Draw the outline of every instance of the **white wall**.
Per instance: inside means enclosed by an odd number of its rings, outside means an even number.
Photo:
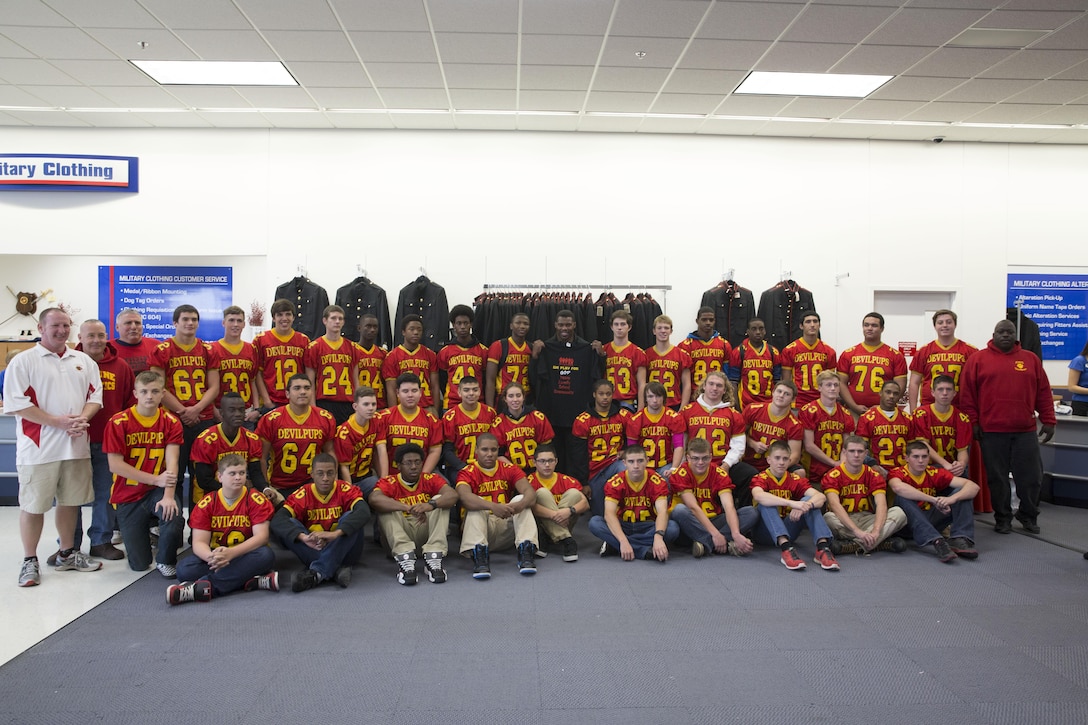
[[[52,287],[87,313],[96,309],[98,263],[176,263],[187,254],[193,264],[224,264],[222,257],[247,259],[235,272],[236,302],[245,306],[256,296],[268,303],[276,285],[294,276],[299,265],[332,295],[362,268],[393,297],[424,268],[454,302],[469,302],[485,283],[611,284],[620,292],[648,284],[671,284],[666,310],[678,321],[677,340],[690,326],[701,295],[733,267],[738,281],[759,294],[787,270],[814,294],[828,341],[839,349],[860,340],[860,318],[872,307],[874,290],[953,291],[962,338],[983,345],[1003,312],[1007,265],[1067,265],[1083,225],[1079,213],[1088,179],[1088,147],[641,135],[386,131],[8,129],[4,133],[4,152],[84,153],[139,156],[141,192],[137,195],[24,192],[0,194],[3,237],[0,277],[16,290]],[[1054,382],[1065,382],[1064,364],[1050,363]],[[19,320],[0,326],[2,336],[26,325]],[[905,339],[889,328],[886,340]]]

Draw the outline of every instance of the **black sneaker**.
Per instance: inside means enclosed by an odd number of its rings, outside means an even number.
[[[1016,518],[1019,522],[1024,530],[1029,533],[1037,536],[1041,531],[1035,520],[1024,518],[1017,516]]]
[[[564,562],[573,562],[578,560],[578,548],[577,543],[573,537],[569,537],[561,541],[562,551],[562,558]]]
[[[978,558],[978,552],[974,545],[970,540],[963,537],[949,539],[949,545],[951,549],[958,557],[973,560]]]
[[[273,570],[265,574],[252,577],[243,584],[243,591],[248,592],[263,590],[277,592],[279,591],[279,573]]]
[[[443,567],[443,558],[440,552],[429,552],[424,554],[424,560],[428,579],[433,583],[444,583],[447,579],[447,574]]]
[[[537,569],[535,560],[536,546],[531,542],[527,540],[520,543],[517,548],[519,573],[526,576],[530,576],[537,573]]]
[[[340,588],[347,588],[350,584],[352,576],[352,572],[350,566],[340,566],[335,572],[334,579]]]
[[[415,585],[417,582],[416,561],[414,552],[405,552],[394,557],[400,568],[397,577],[399,583],[408,586]]]
[[[487,545],[477,544],[472,551],[472,557],[474,562],[474,566],[472,575],[474,579],[482,580],[489,579],[491,575],[489,564],[489,551]]]
[[[858,553],[863,548],[855,541],[849,541],[833,538],[830,543],[831,552],[835,555]]]
[[[320,575],[315,571],[310,568],[296,574],[293,579],[292,584],[292,591],[297,593],[311,589],[317,586],[321,580]]]
[[[206,580],[198,580],[194,582],[184,582],[168,586],[166,592],[166,597],[169,604],[173,606],[188,602],[209,602],[212,598],[211,584]]]
[[[602,558],[607,557],[618,556],[620,552],[616,548],[612,546],[607,542],[603,542],[599,550],[599,554]]]
[[[943,538],[937,538],[932,543],[937,556],[942,563],[950,563],[956,559],[957,555],[951,548],[948,542]]]
[[[906,541],[900,537],[889,537],[879,544],[876,548],[876,550],[883,551],[888,551],[896,553],[902,553],[906,551],[907,547]]]
[[[999,520],[995,522],[994,532],[998,534],[1011,534],[1012,530],[1012,526],[1011,521]]]

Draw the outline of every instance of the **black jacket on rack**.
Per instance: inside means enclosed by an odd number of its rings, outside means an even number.
[[[750,289],[740,286],[734,280],[729,279],[704,292],[700,306],[711,307],[715,312],[715,329],[735,348],[745,339],[749,321],[756,316],[756,307],[753,293]]]
[[[292,328],[314,339],[324,334],[325,330],[322,321],[322,313],[329,304],[329,300],[326,290],[303,276],[298,276],[276,288],[275,299],[289,299],[295,306],[295,318]]]
[[[360,321],[364,314],[372,314],[377,317],[379,326],[378,345],[388,349],[393,347],[393,339],[389,315],[389,306],[386,291],[363,275],[337,290],[335,303],[343,308],[345,312],[344,336],[356,342],[361,342]]]
[[[405,316],[411,314],[420,315],[423,321],[424,335],[421,344],[436,352],[449,341],[450,328],[448,303],[444,288],[428,279],[424,274],[400,290],[398,301],[394,333],[394,346],[403,343],[402,321]]]
[[[805,314],[816,311],[812,292],[798,285],[794,280],[790,279],[781,282],[763,292],[760,299],[757,316],[764,320],[766,328],[766,338],[772,345],[780,350],[793,341],[801,337],[800,323]]]
[[[1041,332],[1037,323],[1014,307],[1008,307],[1006,311],[1006,319],[1018,325],[1019,335],[1019,341],[1023,349],[1032,352],[1042,360]]]

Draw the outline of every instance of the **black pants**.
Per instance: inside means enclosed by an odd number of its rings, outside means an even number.
[[[1013,515],[1011,508],[1011,489],[1008,479],[1010,472],[1015,482],[1017,495],[1020,500],[1017,518],[1035,523],[1038,513],[1038,505],[1041,487],[1042,469],[1038,439],[1034,430],[1025,432],[1009,433],[984,432],[980,441],[995,518],[997,522],[1011,522]]]

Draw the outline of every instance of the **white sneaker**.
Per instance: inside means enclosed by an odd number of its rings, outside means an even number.
[[[58,557],[55,567],[55,571],[69,571],[92,572],[101,569],[103,563],[89,557],[78,550],[74,550],[68,557]]]
[[[37,559],[32,559],[23,561],[18,581],[18,586],[23,587],[27,587],[39,585],[41,580],[39,563]]]
[[[156,567],[160,574],[165,578],[172,579],[176,579],[176,566],[162,563],[158,563]]]

